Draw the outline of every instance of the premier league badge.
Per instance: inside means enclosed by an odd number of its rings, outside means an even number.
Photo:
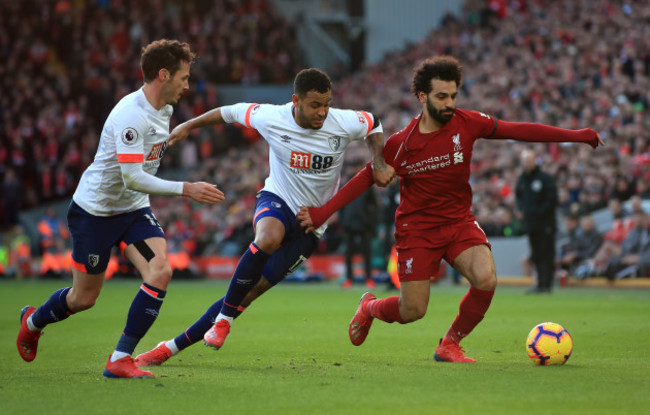
[[[123,130],[121,136],[123,143],[127,145],[130,145],[137,141],[138,137],[138,133],[137,132],[134,128],[128,127]]]

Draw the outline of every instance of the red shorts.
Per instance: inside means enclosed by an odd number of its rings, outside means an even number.
[[[461,253],[471,247],[484,244],[491,248],[486,236],[476,220],[458,222],[451,225],[442,226],[424,231],[412,231],[396,235],[398,262],[398,275],[400,281],[413,281],[428,280],[432,277],[438,277],[440,262],[443,258],[449,265]]]

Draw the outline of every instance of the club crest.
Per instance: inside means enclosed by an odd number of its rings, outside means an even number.
[[[88,262],[90,266],[94,268],[95,267],[98,265],[99,261],[99,255],[95,254],[89,254],[88,258]]]
[[[412,272],[413,258],[411,258],[406,261],[406,268],[405,273],[407,274],[411,274]]]
[[[462,150],[462,146],[460,142],[460,133],[458,133],[452,136],[452,141],[454,144],[454,151],[460,151]]]
[[[341,143],[341,137],[339,136],[333,136],[328,138],[329,145],[330,147],[333,151],[337,151],[340,147]]]

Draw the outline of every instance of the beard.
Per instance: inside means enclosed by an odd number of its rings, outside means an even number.
[[[301,127],[302,126],[308,126],[303,128],[307,128],[315,130],[318,130],[322,128],[324,124],[325,117],[322,124],[318,125],[314,124],[318,121],[317,117],[316,119],[310,119],[306,117],[302,107],[302,105],[300,105],[300,109],[296,109],[297,113],[297,118],[299,119]]]
[[[443,110],[439,110],[434,107],[427,96],[427,100],[426,107],[428,113],[431,118],[443,125],[450,121],[454,114],[456,108],[444,108]]]

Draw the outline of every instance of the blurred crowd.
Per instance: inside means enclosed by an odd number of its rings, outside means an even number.
[[[527,0],[467,0],[462,17],[447,16],[439,28],[422,41],[385,56],[382,62],[340,82],[336,91],[338,101],[352,107],[363,106],[380,115],[385,129],[390,132],[400,129],[419,109],[419,103],[409,91],[412,68],[424,58],[438,54],[455,55],[464,67],[464,84],[458,99],[458,107],[478,110],[508,121],[538,122],[573,129],[590,127],[600,132],[607,145],[595,152],[585,145],[539,145],[535,148],[541,167],[556,177],[562,214],[574,210],[583,214],[606,206],[610,198],[624,201],[637,194],[644,198],[650,197],[650,154],[648,150],[650,119],[648,110],[650,63],[650,44],[647,40],[647,19],[650,15],[650,2],[572,1],[555,2]],[[520,234],[519,213],[515,210],[513,188],[520,169],[518,156],[525,145],[511,142],[480,140],[475,147],[472,163],[472,184],[475,196],[474,209],[480,223],[493,235]]]
[[[585,217],[615,201],[650,198],[649,102],[650,54],[646,21],[650,18],[650,2],[507,0],[466,0],[461,16],[446,15],[440,26],[423,40],[387,54],[379,64],[367,65],[356,73],[335,80],[333,107],[367,109],[380,117],[387,136],[403,127],[421,108],[409,90],[413,69],[422,59],[439,54],[454,54],[464,67],[464,81],[457,106],[481,111],[508,121],[538,122],[566,128],[594,128],[603,136],[607,146],[596,151],[585,145],[534,145],[539,164],[557,180],[561,217]],[[217,83],[288,83],[302,66],[293,26],[282,20],[266,1],[161,1],[32,1],[0,3],[0,69],[3,94],[0,99],[0,164],[5,212],[13,202],[4,195],[22,196],[22,209],[70,195],[78,177],[93,156],[104,117],[115,101],[141,84],[137,58],[140,46],[155,38],[167,36],[188,40],[201,56],[192,73],[191,92],[183,98],[174,112],[177,123],[220,104]],[[268,173],[268,149],[255,132],[230,126],[196,131],[193,138],[167,154],[160,172],[179,167],[193,179],[217,182],[226,193],[228,202],[212,207],[199,206],[182,199],[152,198],[153,207],[170,240],[170,248],[195,254],[238,255],[250,240],[255,193]],[[515,208],[513,189],[520,170],[519,155],[525,144],[480,139],[473,150],[472,175],[475,214],[489,236],[522,235],[521,214]],[[322,253],[337,249],[336,223],[321,244]],[[368,154],[362,143],[348,151],[348,161],[367,160]],[[386,190],[379,190],[377,198],[385,199]],[[389,239],[390,231],[377,234]],[[4,212],[5,222],[13,217]]]
[[[650,277],[650,218],[644,209],[642,200],[639,195],[635,195],[630,198],[629,209],[624,208],[618,199],[610,199],[608,209],[613,219],[612,226],[605,232],[599,231],[591,214],[587,213],[582,215],[570,212],[564,218],[567,238],[560,248],[560,255],[558,259],[559,275],[572,276],[583,279],[595,276],[604,276],[611,280],[629,277]]]
[[[176,123],[220,104],[217,84],[287,84],[301,67],[300,49],[295,39],[294,26],[279,15],[266,0],[179,1],[165,0],[25,0],[0,2],[0,166],[0,181],[3,185],[3,195],[12,194],[8,214],[2,213],[3,222],[12,221],[16,203],[26,209],[71,195],[81,174],[92,160],[103,123],[116,101],[142,84],[139,61],[141,47],[158,38],[179,38],[190,43],[198,58],[192,72],[192,89],[175,111]],[[210,147],[228,147],[227,138],[216,138]],[[213,149],[202,147],[204,157],[211,157]],[[4,187],[16,190],[10,193]]]

